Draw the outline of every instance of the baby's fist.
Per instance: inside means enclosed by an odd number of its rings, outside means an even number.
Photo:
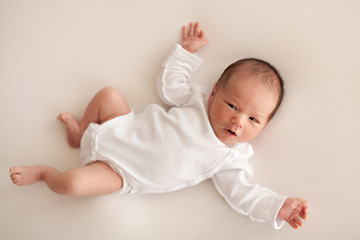
[[[305,219],[307,218],[307,214],[309,210],[308,205],[307,207],[308,203],[306,200],[298,198],[287,198],[279,211],[278,216],[279,217],[289,223],[293,228],[298,229],[298,227],[304,226],[303,225],[303,223],[301,219]]]

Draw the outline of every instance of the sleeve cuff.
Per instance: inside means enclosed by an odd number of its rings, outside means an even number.
[[[184,49],[181,45],[177,43],[176,46],[176,51],[179,51],[180,54],[190,60],[194,62],[195,62],[196,65],[201,65],[203,62],[203,60],[197,56],[195,55],[197,54],[193,54]]]
[[[284,220],[279,217],[278,218],[278,214],[285,201],[288,197],[286,196],[281,196],[279,200],[279,204],[276,212],[275,213],[273,221],[273,228],[277,230],[280,230],[283,226],[286,221]]]

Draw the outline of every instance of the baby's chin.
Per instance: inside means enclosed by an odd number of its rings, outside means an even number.
[[[222,141],[223,143],[228,145],[235,144],[245,143],[249,141]]]
[[[251,141],[240,137],[235,137],[233,138],[229,138],[231,139],[227,138],[223,139],[219,138],[219,140],[225,144],[232,144],[243,143]]]

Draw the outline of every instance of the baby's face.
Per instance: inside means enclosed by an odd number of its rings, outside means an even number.
[[[237,71],[230,77],[224,88],[220,86],[216,91],[216,85],[215,85],[208,100],[209,104],[209,108],[208,113],[210,122],[217,137],[224,143],[230,144],[234,143],[247,142],[252,140],[261,132],[268,122],[268,117],[274,109],[276,105],[278,97],[277,91],[272,87],[266,86],[258,80],[253,79],[253,77],[245,71]]]

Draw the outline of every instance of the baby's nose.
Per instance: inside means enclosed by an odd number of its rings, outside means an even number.
[[[245,116],[243,115],[238,115],[234,116],[231,120],[231,123],[237,127],[235,128],[240,128],[240,129],[244,128],[245,124]]]

